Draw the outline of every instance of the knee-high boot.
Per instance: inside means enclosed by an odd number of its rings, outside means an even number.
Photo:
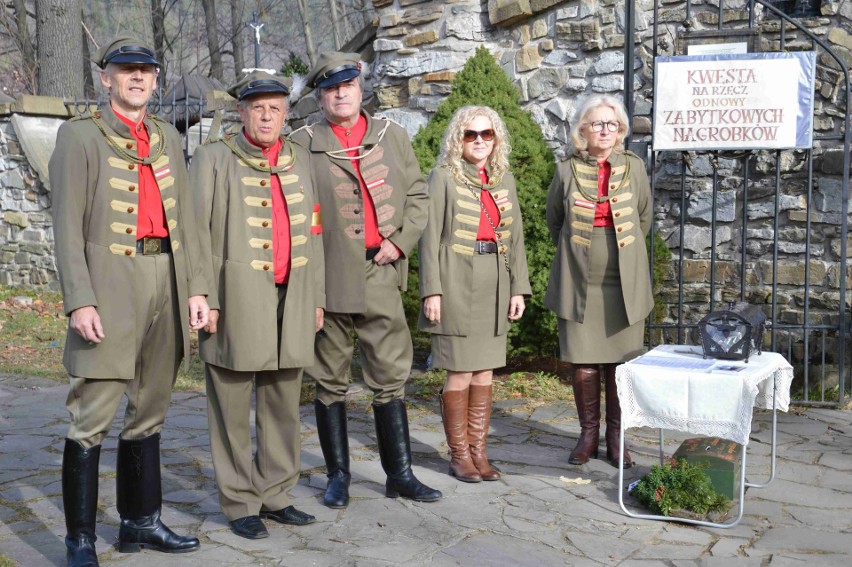
[[[117,463],[117,507],[121,520],[119,535],[119,551],[123,553],[135,553],[146,547],[169,553],[179,553],[193,551],[199,548],[200,544],[197,538],[177,535],[163,523],[160,516],[162,500],[160,460],[159,432],[143,439],[129,440],[119,439]]]
[[[601,385],[598,365],[574,365],[573,370],[573,391],[581,428],[581,432],[576,446],[569,456],[569,463],[577,465],[584,464],[591,458],[596,458],[598,454],[600,419],[600,395]]]
[[[471,453],[468,441],[468,401],[469,389],[461,390],[442,391],[439,398],[440,402],[442,419],[448,447],[450,451],[451,460],[449,466],[449,474],[461,481],[474,483],[483,480],[479,472],[471,459]]]
[[[471,457],[476,468],[484,481],[492,481],[497,480],[501,477],[501,473],[489,463],[486,453],[486,443],[490,424],[492,401],[492,385],[471,385],[468,406],[468,439]]]
[[[607,459],[613,467],[619,467],[619,441],[621,418],[621,412],[617,389],[616,378],[616,369],[619,364],[607,364],[605,367],[605,395],[606,403],[605,407],[606,415],[605,414],[606,428],[605,435],[607,451]],[[625,445],[623,456],[624,458],[624,469],[632,468],[632,460]]]
[[[442,493],[423,484],[414,476],[411,466],[410,440],[406,408],[402,399],[396,399],[384,404],[373,405],[374,417],[381,462],[387,476],[386,487],[386,496],[392,498],[402,496],[413,500],[427,502],[437,501],[442,497]]]
[[[98,472],[100,445],[85,449],[76,440],[66,439],[63,455],[62,470],[62,486],[63,502],[67,533],[65,540],[67,550],[66,554],[68,567],[99,567],[95,546],[96,538],[96,522],[98,491]]]
[[[344,401],[336,402],[326,406],[318,399],[314,403],[318,434],[324,459],[326,463],[328,482],[323,501],[327,507],[338,509],[347,507],[349,502],[349,487],[351,480],[349,464],[349,453],[346,410]]]

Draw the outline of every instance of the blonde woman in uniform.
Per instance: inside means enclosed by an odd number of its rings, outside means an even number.
[[[643,160],[623,148],[623,142],[628,133],[628,118],[621,101],[609,95],[596,95],[587,99],[576,112],[570,136],[573,147],[570,156],[559,163],[547,198],[547,219],[549,230],[557,247],[544,304],[558,315],[561,359],[572,364],[574,394],[581,426],[581,435],[569,458],[570,464],[583,464],[598,455],[600,416],[601,376],[605,381],[607,461],[618,467],[619,430],[621,414],[614,373],[618,364],[641,354],[644,338],[644,321],[654,305],[645,240],[652,222],[652,198]],[[628,468],[633,464],[625,448],[623,465]]]
[[[445,134],[437,166],[429,177],[430,208],[429,221],[420,242],[420,291],[423,301],[420,328],[432,334],[432,359],[433,367],[447,369],[447,378],[440,397],[443,422],[451,458],[449,473],[464,482],[494,481],[500,479],[500,472],[489,463],[485,448],[491,413],[493,369],[506,365],[506,336],[511,322],[520,318],[525,310],[524,297],[531,295],[523,237],[523,228],[514,177],[508,169],[509,139],[504,122],[492,108],[481,106],[465,106],[455,112]]]

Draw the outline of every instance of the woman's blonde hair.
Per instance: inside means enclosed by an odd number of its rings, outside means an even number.
[[[511,150],[508,132],[504,122],[497,112],[488,106],[465,106],[458,109],[452,117],[443,137],[440,154],[437,161],[437,165],[444,165],[457,176],[462,174],[463,168],[463,137],[465,128],[475,117],[482,116],[489,120],[495,133],[494,144],[489,160],[491,180],[496,180],[502,177],[509,169],[508,157]]]
[[[596,94],[586,98],[575,112],[572,121],[572,125],[569,135],[569,139],[573,147],[573,154],[588,157],[588,141],[581,135],[581,129],[590,113],[602,106],[610,107],[616,115],[619,126],[616,136],[615,150],[624,151],[623,143],[629,132],[629,121],[626,110],[621,100],[613,96],[604,94]]]

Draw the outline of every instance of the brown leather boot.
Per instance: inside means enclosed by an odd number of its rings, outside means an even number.
[[[484,481],[495,481],[501,477],[501,473],[489,463],[486,453],[486,440],[489,429],[492,403],[492,385],[471,385],[469,389],[468,414],[468,440],[472,461]]]
[[[585,464],[591,458],[597,458],[598,452],[600,421],[600,395],[601,385],[598,365],[573,365],[573,391],[581,428],[581,432],[577,444],[569,457],[569,463],[576,465]]]
[[[617,391],[616,376],[616,369],[619,364],[605,364],[605,397],[606,401],[605,412],[606,428],[605,435],[607,450],[607,459],[611,465],[617,468],[619,464],[618,451],[619,453],[619,442],[621,415],[620,405]],[[624,454],[624,469],[632,468],[632,462],[625,443]]]
[[[472,461],[468,444],[468,401],[469,389],[462,390],[442,391],[440,397],[442,419],[448,446],[450,450],[451,460],[449,466],[449,474],[461,481],[474,483],[481,482],[482,477]]]

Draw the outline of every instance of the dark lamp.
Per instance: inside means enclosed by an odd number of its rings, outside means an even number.
[[[712,312],[704,317],[698,324],[702,343],[704,358],[713,358],[733,360],[743,360],[747,363],[751,352],[761,353],[766,315],[760,308],[743,302],[739,303],[730,302],[728,308]]]

